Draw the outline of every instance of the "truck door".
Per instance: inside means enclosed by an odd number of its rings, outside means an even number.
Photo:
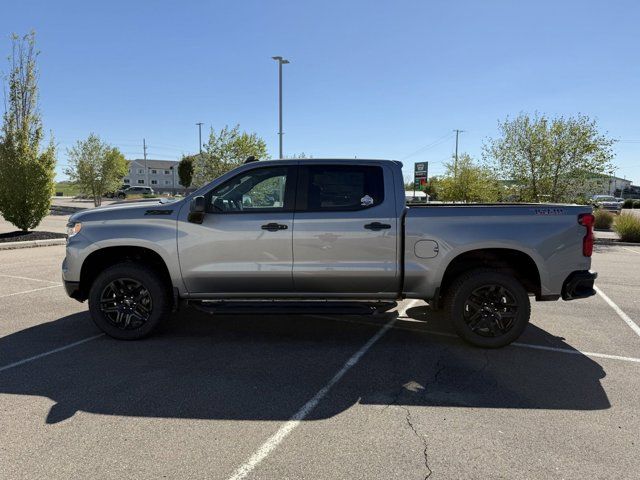
[[[292,249],[293,209],[296,181],[296,167],[279,165],[255,168],[239,174],[208,192],[205,196],[206,210],[202,224],[190,223],[182,213],[178,230],[178,248],[183,279],[190,294],[204,294],[215,297],[230,293],[258,296],[262,294],[292,292]]]
[[[299,170],[293,238],[293,272],[294,286],[297,293],[328,294],[363,294],[396,292],[398,287],[397,232],[398,221],[395,210],[394,186],[390,169],[379,164],[322,164],[300,165]]]

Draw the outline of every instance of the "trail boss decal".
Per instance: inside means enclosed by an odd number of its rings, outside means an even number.
[[[536,208],[535,210],[534,208],[535,215],[564,215],[566,211],[562,208]]]

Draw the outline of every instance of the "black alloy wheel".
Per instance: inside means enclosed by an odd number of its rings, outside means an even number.
[[[92,320],[104,332],[112,337],[123,340],[136,340],[147,336],[153,332],[170,313],[173,303],[170,280],[158,269],[132,261],[125,261],[111,266],[100,272],[92,283],[89,292],[89,308]]]
[[[148,290],[139,282],[130,278],[121,278],[113,281],[106,285],[102,291],[100,299],[100,309],[110,324],[117,328],[125,330],[131,330],[138,329],[148,321],[152,312],[153,304],[151,296]]]
[[[508,273],[486,269],[475,269],[462,274],[448,286],[445,296],[445,308],[458,335],[467,342],[475,346],[486,348],[498,348],[509,344],[517,339],[526,328],[530,317],[530,302],[528,293],[518,279]]]
[[[513,293],[503,286],[496,284],[488,284],[473,290],[465,302],[463,316],[465,322],[470,330],[479,335],[486,337],[496,337],[506,334],[513,326],[518,310],[518,302]]]

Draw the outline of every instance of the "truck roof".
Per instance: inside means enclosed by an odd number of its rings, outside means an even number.
[[[352,164],[364,163],[363,164],[375,162],[376,163],[391,163],[397,165],[402,168],[403,164],[397,160],[384,159],[350,158],[330,158],[315,158],[293,159],[270,159],[257,161],[256,163],[265,163],[288,164],[302,162],[316,163],[329,162],[342,162]]]

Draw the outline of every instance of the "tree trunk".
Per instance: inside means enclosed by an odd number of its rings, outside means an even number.
[[[529,157],[528,159],[530,167],[531,175],[532,189],[532,193],[535,201],[539,201],[535,169],[535,160],[531,151],[529,149]]]
[[[91,187],[92,193],[92,195],[94,203],[94,207],[98,207],[99,206],[97,197],[96,196],[96,191],[95,186],[93,183]]]

